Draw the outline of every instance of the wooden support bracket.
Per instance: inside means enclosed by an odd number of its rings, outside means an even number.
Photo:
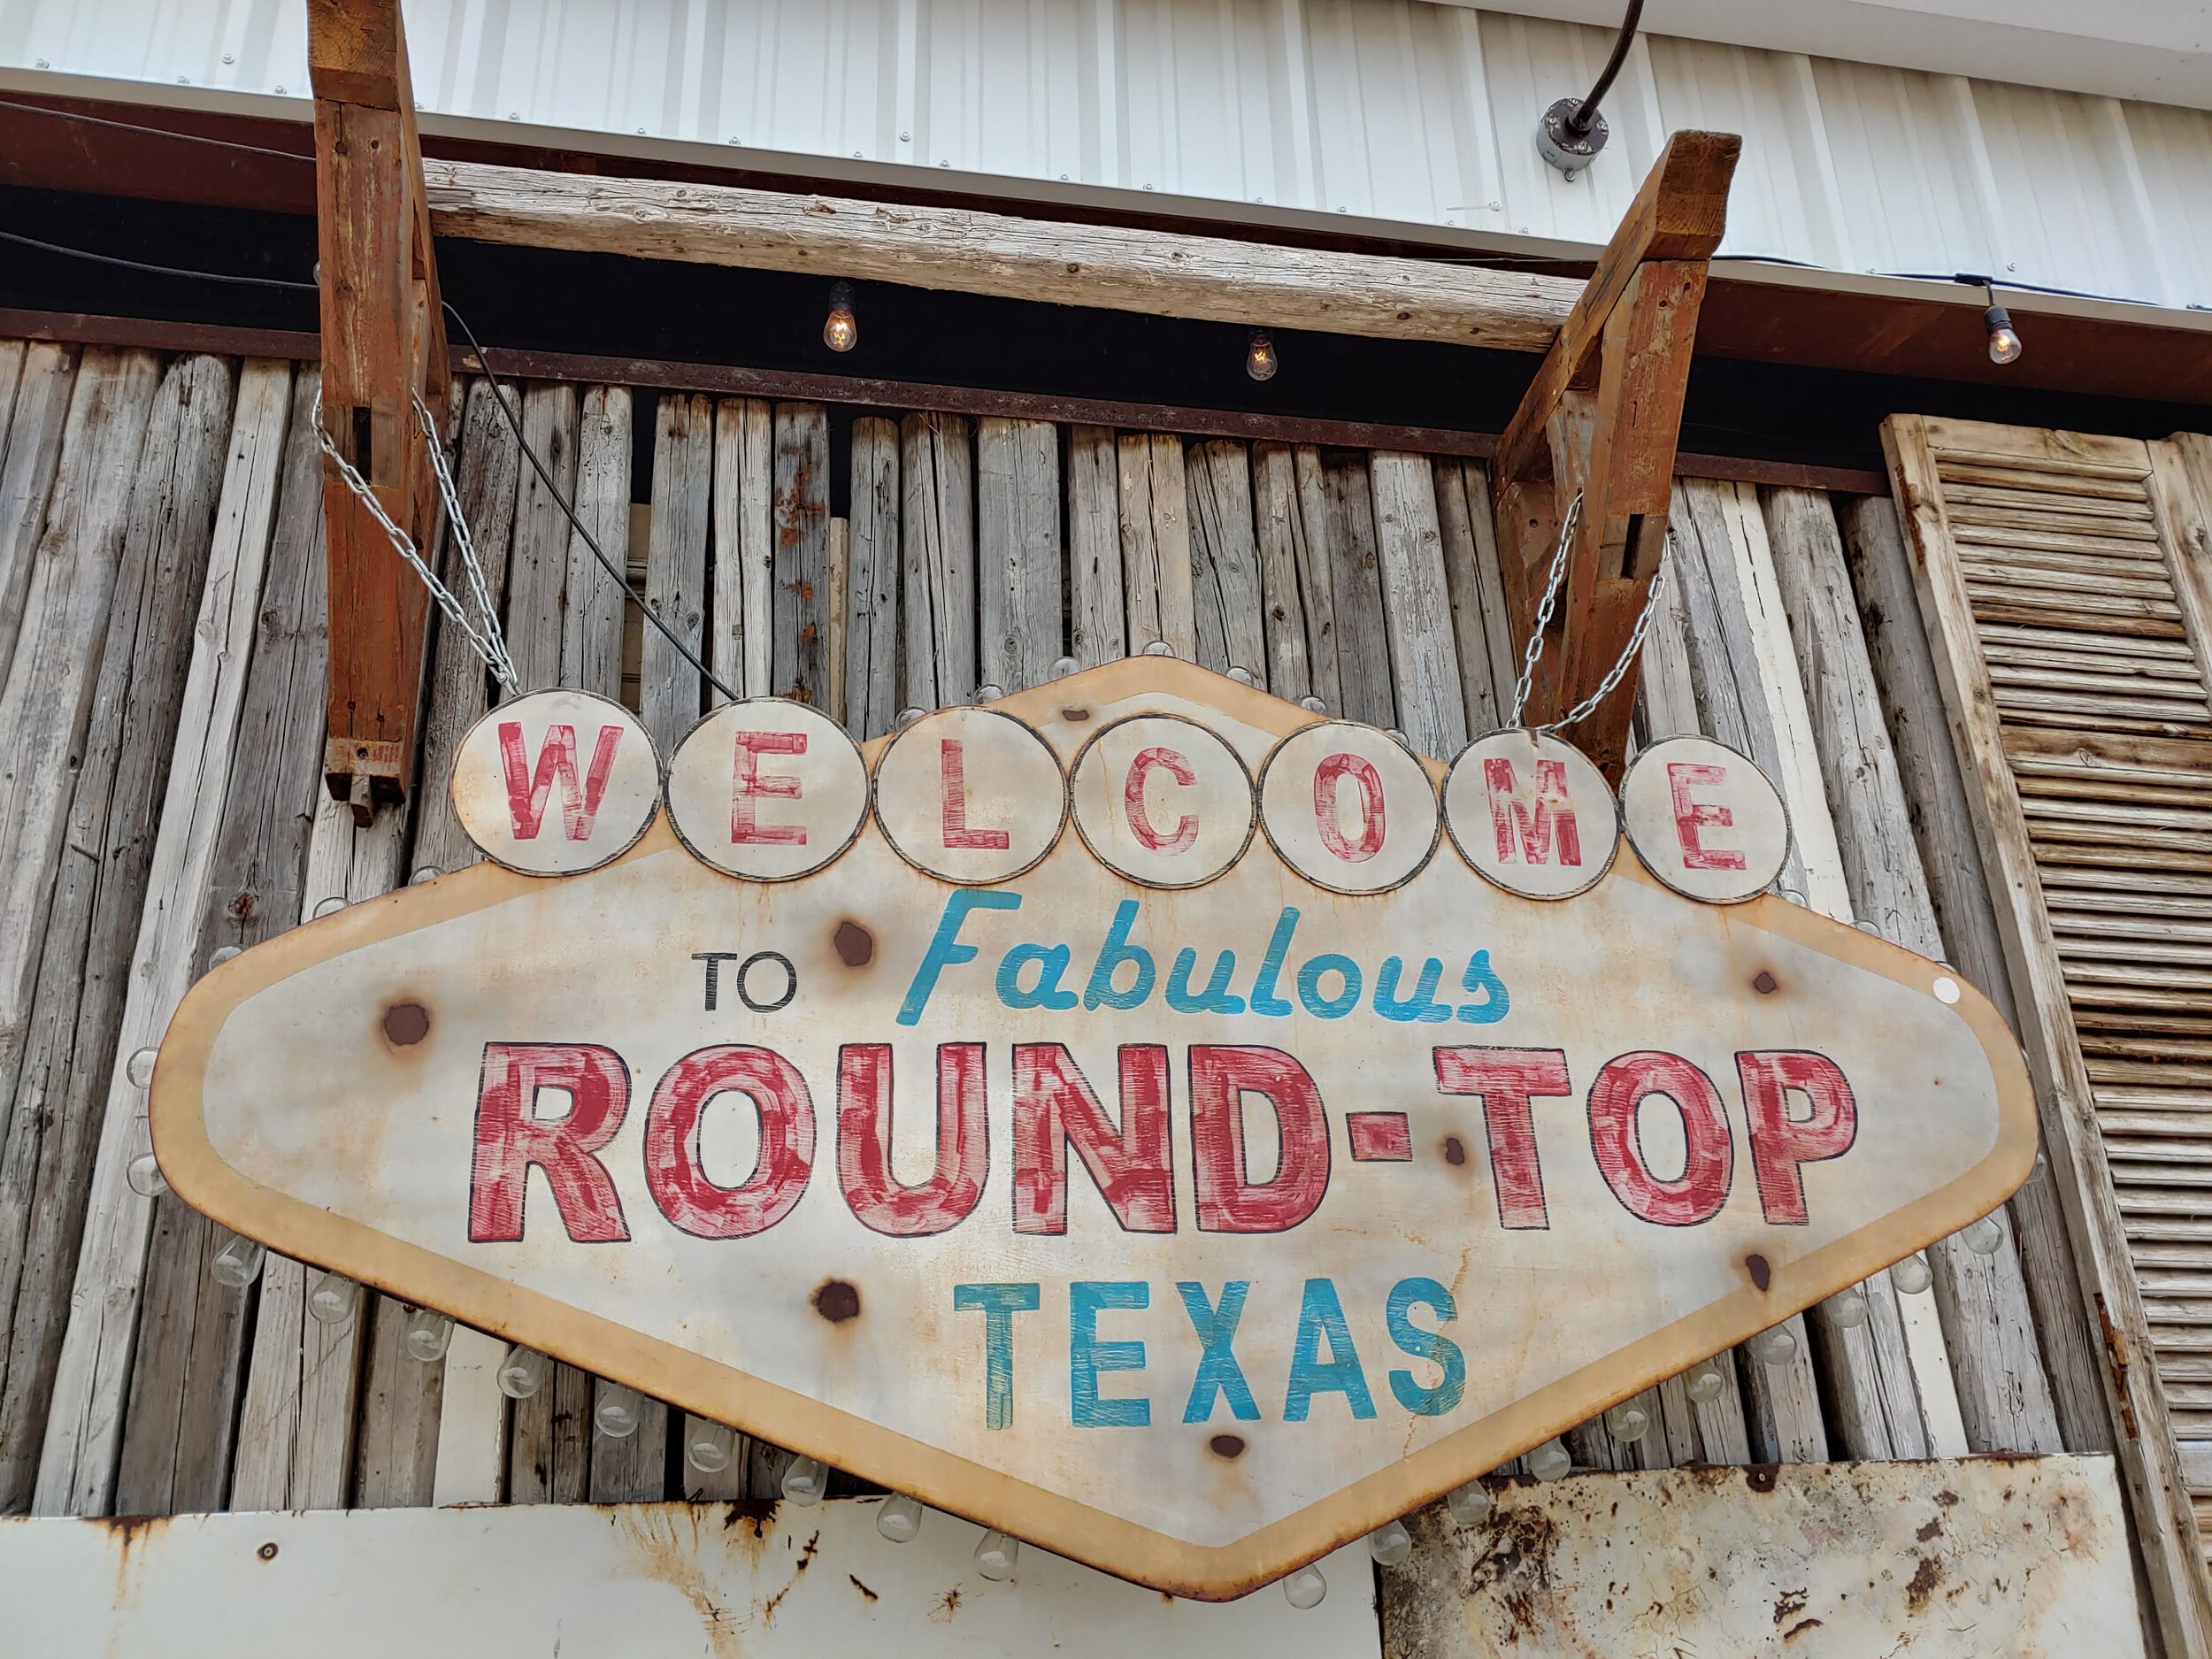
[[[1604,252],[1501,440],[1494,467],[1497,530],[1514,638],[1525,643],[1533,630],[1562,523],[1578,490],[1584,501],[1524,718],[1531,726],[1554,721],[1596,690],[1629,641],[1662,560],[1675,455],[1708,263],[1724,231],[1726,196],[1741,146],[1736,134],[1682,131],[1672,136]],[[1634,665],[1595,710],[1562,733],[1618,781],[1636,687]]]
[[[449,368],[399,0],[308,0],[310,67],[315,96],[323,426],[337,449],[369,483],[384,511],[429,556],[440,528],[440,497],[414,401],[442,414],[449,396]],[[328,787],[365,823],[379,801],[403,798],[411,782],[425,653],[428,594],[334,465],[325,461],[324,510],[328,570],[329,663],[326,772]]]

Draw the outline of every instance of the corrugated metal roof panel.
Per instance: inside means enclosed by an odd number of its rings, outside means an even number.
[[[825,177],[911,179],[911,166],[948,171],[947,187],[1079,200],[1113,191],[1174,198],[1174,211],[1229,219],[1346,213],[1370,232],[1403,227],[1448,240],[1527,239],[1531,250],[1603,242],[1670,129],[1716,126],[1746,135],[1725,251],[1863,273],[1984,272],[2005,280],[2171,306],[2212,301],[2212,113],[1679,38],[1640,40],[1606,106],[1614,142],[1588,173],[1570,182],[1540,160],[1532,136],[1545,105],[1586,87],[1610,43],[1607,29],[1415,0],[419,0],[408,8],[419,97],[434,131],[514,120],[607,150],[743,152],[747,164]],[[18,0],[0,8],[0,76],[19,86],[53,75],[139,84],[142,97],[304,96],[303,9],[290,0]]]

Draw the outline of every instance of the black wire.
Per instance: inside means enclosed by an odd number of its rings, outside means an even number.
[[[313,163],[313,154],[280,150],[182,131],[106,119],[68,110],[0,99],[1,108],[122,131],[164,137],[222,149],[297,162]]]
[[[306,292],[319,292],[319,285],[311,281],[200,271],[121,257],[50,242],[0,228],[0,239],[62,256],[139,272],[202,281]]]
[[[1566,119],[1567,127],[1578,136],[1586,135],[1596,119],[1599,104],[1621,69],[1638,27],[1645,0],[1630,0],[1609,58],[1588,96]]]

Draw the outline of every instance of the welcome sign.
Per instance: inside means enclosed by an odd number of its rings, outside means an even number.
[[[2016,1046],[1987,1002],[1942,967],[1767,895],[1787,833],[1773,791],[1740,756],[1695,739],[1648,750],[1616,801],[1589,763],[1551,741],[1501,733],[1444,767],[1374,729],[1326,720],[1187,664],[1142,657],[977,708],[941,711],[865,747],[798,704],[745,702],[710,715],[664,764],[624,710],[567,692],[498,709],[463,745],[454,798],[490,863],[318,920],[216,969],[188,996],[162,1048],[150,1107],[158,1156],[180,1194],[238,1231],[1067,1555],[1173,1594],[1219,1600],[1270,1580],[1987,1212],[2026,1176],[2035,1152],[2033,1104]]]

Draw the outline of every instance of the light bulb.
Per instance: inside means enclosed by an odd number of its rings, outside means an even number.
[[[1299,700],[1299,706],[1304,710],[1318,715],[1326,715],[1326,703],[1317,696],[1310,695]]]
[[[603,1384],[595,1409],[594,1420],[598,1432],[611,1439],[626,1439],[636,1432],[641,1423],[643,1402],[637,1391],[622,1385]]]
[[[1403,730],[1395,728],[1386,728],[1384,734],[1402,747],[1411,748]]]
[[[926,711],[918,708],[909,708],[900,711],[895,720],[895,727],[902,730],[923,718]]]
[[[693,1468],[704,1474],[718,1474],[727,1469],[733,1458],[735,1450],[735,1432],[728,1425],[695,1418],[691,1420],[691,1428],[686,1448],[687,1460]]]
[[[876,1521],[878,1533],[893,1543],[910,1543],[919,1534],[925,1509],[918,1500],[910,1495],[893,1494],[879,1508]]]
[[[546,1356],[518,1343],[510,1347],[500,1364],[496,1376],[497,1385],[502,1394],[511,1399],[525,1400],[534,1396],[542,1386],[549,1363]]]
[[[840,353],[849,352],[856,346],[858,335],[856,320],[852,307],[852,294],[849,285],[841,281],[833,285],[830,297],[830,308],[823,327],[823,342],[831,350]]]
[[[780,1490],[782,1497],[801,1507],[810,1507],[819,1502],[826,1487],[827,1470],[820,1459],[806,1456],[794,1456],[786,1466],[780,1482]]]
[[[1870,1316],[1870,1308],[1865,1294],[1856,1286],[1850,1286],[1829,1298],[1826,1305],[1831,1320],[1838,1328],[1847,1329],[1864,1325]]]
[[[1016,1569],[1019,1548],[1017,1540],[1000,1532],[991,1531],[986,1532],[979,1543],[973,1555],[973,1563],[979,1575],[989,1582],[1002,1582],[1011,1578]]]
[[[145,1151],[134,1157],[127,1167],[127,1183],[133,1193],[143,1198],[150,1199],[157,1197],[169,1190],[168,1182],[161,1171],[157,1161],[150,1151]]]
[[[1982,1256],[1993,1256],[2001,1247],[2004,1239],[2004,1227],[1994,1212],[1971,1223],[1960,1232],[1959,1237],[1970,1251]]]
[[[1988,354],[1992,362],[2000,365],[2008,365],[2018,360],[2024,350],[2022,340],[2013,326],[2008,311],[2002,305],[1992,304],[1985,311],[1985,323],[1988,342]]]
[[[312,910],[312,918],[321,918],[335,913],[347,906],[348,902],[343,896],[334,895],[319,900]]]
[[[261,1271],[265,1253],[258,1242],[234,1235],[213,1257],[210,1265],[211,1276],[219,1284],[230,1288],[242,1290],[250,1285]]]
[[[308,1294],[308,1311],[320,1323],[334,1327],[345,1325],[353,1317],[359,1294],[358,1284],[342,1274],[330,1271],[321,1275]]]
[[[1273,379],[1279,367],[1278,354],[1270,335],[1265,331],[1255,330],[1250,334],[1246,361],[1246,371],[1249,378],[1256,381],[1264,381]]]
[[[403,1346],[410,1357],[426,1363],[434,1363],[444,1357],[450,1342],[453,1328],[451,1319],[430,1309],[418,1308],[411,1311],[406,1321],[403,1335]]]
[[[1640,1439],[1647,1432],[1650,1425],[1649,1413],[1640,1404],[1631,1400],[1617,1405],[1604,1414],[1604,1425],[1615,1440],[1624,1442],[1632,1442]]]
[[[1056,680],[1071,676],[1079,672],[1079,665],[1076,659],[1070,656],[1063,656],[1056,660],[1052,666],[1049,678]]]
[[[1916,1254],[1895,1263],[1891,1270],[1892,1283],[1902,1293],[1916,1294],[1926,1292],[1932,1284],[1932,1271],[1924,1256]]]
[[[1163,639],[1151,641],[1143,648],[1142,654],[1157,657],[1171,657],[1175,654],[1173,647]]]
[[[1325,1578],[1318,1567],[1309,1565],[1287,1575],[1282,1581],[1286,1600],[1296,1609],[1308,1610],[1319,1605],[1326,1595],[1327,1588]]]
[[[1003,688],[996,684],[987,683],[978,687],[973,701],[976,705],[980,706],[1003,698],[1006,694]]]
[[[234,959],[241,954],[241,949],[237,945],[227,944],[217,948],[211,953],[209,963],[210,968],[218,967]]]
[[[1726,1382],[1724,1375],[1713,1362],[1708,1361],[1694,1368],[1686,1375],[1686,1392],[1692,1402],[1699,1404],[1711,1404],[1718,1401],[1725,1391]]]
[[[1368,1540],[1371,1555],[1379,1565],[1394,1568],[1409,1558],[1412,1550],[1412,1540],[1402,1521],[1394,1518],[1371,1532]]]
[[[411,885],[421,885],[438,879],[442,872],[436,865],[426,864],[415,870],[411,878]]]
[[[133,1086],[141,1089],[150,1087],[154,1073],[157,1050],[150,1047],[134,1050],[128,1058],[126,1068],[127,1078]]]
[[[1796,1353],[1797,1344],[1795,1334],[1786,1326],[1778,1325],[1759,1333],[1751,1339],[1749,1345],[1755,1356],[1770,1366],[1779,1366],[1787,1363]]]
[[[1527,1456],[1527,1466],[1530,1473],[1540,1482],[1554,1482],[1564,1476],[1572,1469],[1572,1456],[1559,1440],[1554,1439],[1532,1450]]]
[[[1233,665],[1226,670],[1226,677],[1236,683],[1249,687],[1256,687],[1257,680],[1252,672],[1240,665]]]
[[[1479,1525],[1487,1519],[1493,1509],[1493,1502],[1487,1487],[1478,1479],[1454,1489],[1446,1498],[1448,1512],[1455,1525],[1463,1527]]]

